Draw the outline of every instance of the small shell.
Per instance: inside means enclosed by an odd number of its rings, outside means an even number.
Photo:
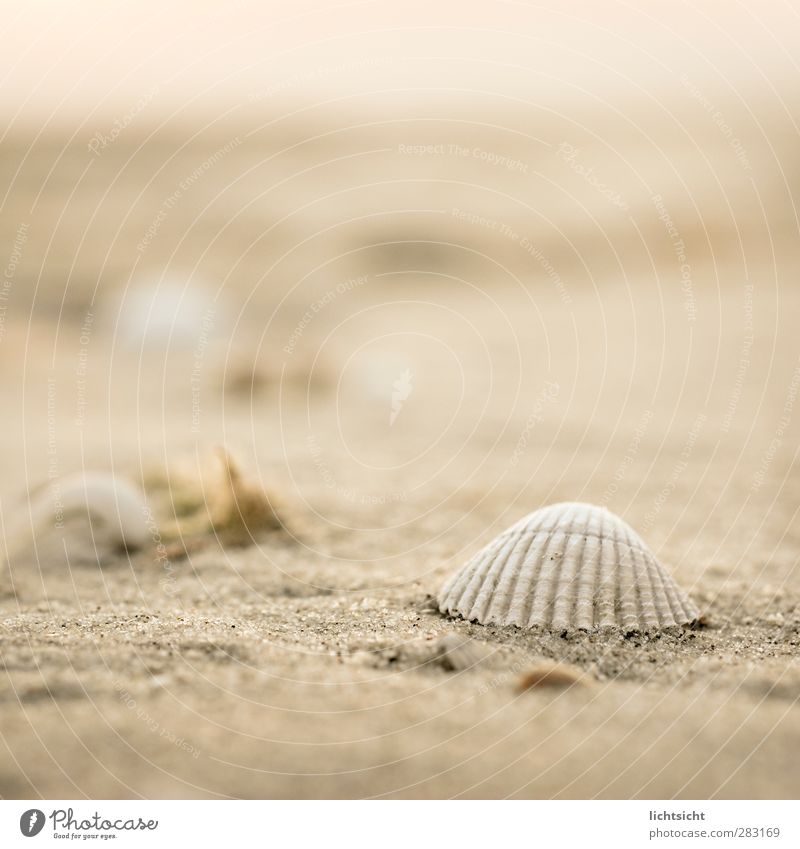
[[[32,494],[28,507],[19,511],[16,521],[10,524],[4,546],[9,560],[19,553],[31,549],[39,537],[58,528],[66,528],[69,521],[75,519],[89,520],[90,526],[83,541],[95,561],[101,549],[116,551],[125,549],[132,551],[145,547],[151,540],[147,522],[147,509],[139,490],[125,480],[103,472],[69,475],[50,486]]]
[[[479,667],[491,654],[491,650],[486,646],[467,636],[452,633],[441,637],[435,644],[436,659],[441,667],[447,671],[459,672]]]
[[[607,509],[583,503],[559,503],[531,513],[496,538],[445,583],[438,596],[439,611],[484,624],[514,625],[525,628],[541,627],[557,631],[613,629],[644,632],[688,623],[698,618],[698,610],[673,581],[633,529]]]

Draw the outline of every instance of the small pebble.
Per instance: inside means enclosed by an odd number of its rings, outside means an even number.
[[[520,693],[536,688],[567,688],[574,685],[585,686],[587,682],[582,670],[568,664],[552,661],[542,661],[524,673],[518,681],[517,688]]]

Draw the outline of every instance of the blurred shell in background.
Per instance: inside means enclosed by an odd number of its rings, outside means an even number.
[[[221,323],[227,310],[221,307],[218,295],[206,286],[193,280],[180,280],[172,278],[153,278],[136,281],[108,306],[108,327],[121,347],[146,352],[171,350],[180,351],[200,349],[208,345],[212,338],[220,334]]]
[[[5,554],[11,563],[34,560],[40,569],[45,570],[65,563],[69,566],[104,565],[128,552],[143,548],[151,542],[146,505],[142,495],[131,483],[104,472],[89,472],[55,479],[31,495],[29,505],[5,517]]]
[[[556,631],[614,629],[645,632],[690,623],[698,617],[698,610],[660,565],[641,538],[626,523],[605,508],[573,502],[550,505],[523,518],[489,544],[443,586],[438,597],[440,611],[484,624],[514,625],[525,628],[540,627]]]

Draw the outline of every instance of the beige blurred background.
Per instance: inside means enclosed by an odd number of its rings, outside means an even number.
[[[0,67],[0,392],[4,413],[0,504],[5,528],[28,520],[27,492],[57,493],[64,475],[109,470],[143,488],[156,526],[175,519],[169,496],[152,483],[175,469],[202,468],[216,445],[226,445],[303,530],[301,545],[260,541],[234,552],[213,548],[175,564],[166,593],[162,565],[146,550],[98,572],[99,537],[37,527],[26,560],[2,590],[5,744],[12,756],[0,769],[2,795],[414,796],[788,796],[797,793],[787,753],[797,746],[798,544],[798,196],[800,192],[800,15],[789,2],[742,5],[707,1],[634,3],[0,3],[6,24]],[[677,645],[571,645],[446,621],[423,605],[442,579],[511,521],[554,500],[590,500],[610,507],[632,523],[718,626]],[[576,663],[601,686],[588,707],[582,695],[516,697],[511,672],[543,655]],[[454,676],[420,665],[418,646],[453,629],[494,647],[500,667]]]

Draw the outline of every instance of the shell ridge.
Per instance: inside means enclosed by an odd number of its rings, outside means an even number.
[[[510,611],[514,596],[514,588],[524,564],[527,551],[525,534],[519,533],[513,546],[510,550],[501,571],[495,592],[486,614],[487,620],[501,623],[506,622],[510,619]]]
[[[639,630],[647,630],[647,624],[645,612],[645,598],[642,585],[641,575],[637,558],[637,552],[633,549],[628,549],[631,569],[633,594],[632,604],[634,605],[634,610],[633,615],[635,620],[635,627]]]
[[[620,576],[618,583],[620,594],[620,613],[623,626],[627,629],[636,631],[641,630],[641,622],[638,614],[641,608],[641,601],[640,588],[636,578],[635,561],[631,550],[627,549],[625,556],[619,555],[618,539],[614,537],[616,555],[619,564]]]
[[[456,586],[463,577],[465,571],[473,564],[471,560],[465,568],[455,573],[446,580],[441,589],[438,597],[439,601],[439,608],[440,612],[446,612],[448,609],[448,603],[452,594],[454,593]]]
[[[626,526],[609,511],[606,515],[608,531],[614,547],[614,558],[616,562],[618,571],[618,579],[616,583],[617,597],[615,606],[618,610],[622,626],[627,630],[638,630],[640,626],[638,614],[641,602],[640,591],[636,578],[635,559],[632,550],[626,543],[626,539],[620,539],[620,532],[621,527],[626,538],[624,530]],[[620,551],[620,545],[624,545],[626,549],[625,556]]]
[[[571,535],[577,533],[576,529],[580,525],[584,510],[583,506],[577,506],[567,505],[560,513],[558,524],[566,535]]]
[[[470,611],[469,619],[485,620],[487,612],[493,600],[493,594],[498,585],[503,571],[506,565],[508,556],[515,546],[519,538],[519,533],[507,535],[498,551],[493,557],[491,564],[480,585]]]
[[[578,605],[578,580],[586,557],[589,540],[587,535],[581,535],[581,545],[579,557],[576,557],[576,564],[572,581],[572,595],[570,608],[567,615],[567,619],[565,627],[569,628],[570,623],[577,621]]]
[[[674,610],[665,586],[665,576],[663,572],[655,558],[651,558],[648,562],[648,570],[652,581],[656,589],[656,596],[658,600],[656,607],[660,627],[670,627],[676,623],[676,618]]]
[[[583,505],[581,509],[577,511],[575,511],[574,520],[571,530],[572,533],[583,535],[588,531],[591,525],[591,515],[592,511],[590,505]]]
[[[468,562],[466,566],[456,573],[443,585],[438,597],[440,612],[447,612],[451,610],[458,596],[459,592],[463,592],[465,584],[468,583],[476,567],[476,562],[480,556],[480,551]]]
[[[613,627],[618,624],[617,618],[618,606],[618,580],[616,580],[615,571],[617,563],[618,551],[614,539],[608,531],[608,516],[604,514],[601,524],[600,538],[601,550],[600,566],[595,593],[597,612],[597,625],[602,628]]]
[[[475,580],[477,574],[497,553],[502,547],[508,535],[508,531],[506,531],[485,545],[477,552],[460,573],[464,579],[460,586],[460,594],[465,593],[471,581]]]
[[[565,551],[554,594],[554,603],[552,624],[555,629],[568,629],[573,620],[577,601],[577,580],[580,570],[579,565],[582,561],[586,547],[587,537],[577,534],[571,534],[566,537]],[[572,543],[575,539],[574,552]]]
[[[458,588],[458,592],[454,601],[454,609],[468,620],[486,576],[486,571],[501,546],[491,544],[479,552],[475,559],[475,566],[470,570],[470,574],[466,576],[463,585]]]
[[[529,622],[534,594],[529,590],[535,585],[541,570],[542,556],[542,548],[548,538],[538,534],[529,538],[524,560],[515,584],[509,623],[525,627]]]
[[[680,599],[680,592],[669,574],[661,568],[661,574],[665,597],[667,601],[668,608],[673,621],[671,624],[680,624],[684,619],[684,613]]]
[[[533,540],[524,535],[520,539],[519,546],[520,550],[519,565],[516,573],[509,582],[509,600],[507,618],[508,616],[508,624],[518,624],[515,620],[519,614],[518,603],[520,599],[520,584],[525,573],[525,568],[528,562],[531,547]]]
[[[558,531],[554,531],[548,535],[540,560],[539,578],[534,590],[529,621],[530,625],[549,626],[552,615],[554,597],[556,570],[561,558],[555,558],[553,554],[557,554],[556,547],[565,540],[563,533]]]
[[[621,568],[619,557],[619,549],[615,535],[610,535],[609,538],[613,547],[613,559],[617,566],[618,574],[617,579],[614,583],[614,612],[619,619],[622,626],[627,629],[628,623],[625,611],[623,607],[623,581],[624,569]]]
[[[576,595],[575,624],[578,629],[591,630],[595,625],[596,612],[595,607],[595,599],[602,556],[602,544],[597,537],[587,536],[585,547],[591,551],[591,558],[586,560],[586,548],[584,551],[584,568],[580,570]],[[589,540],[593,540],[595,544],[589,549]]]
[[[660,624],[655,601],[655,591],[650,570],[650,558],[641,553],[638,553],[641,559],[638,563],[638,569],[641,601],[640,604],[640,617],[648,629],[656,627]]]
[[[608,538],[612,535],[604,535],[600,533],[595,533],[588,531],[577,531],[569,535],[593,537],[600,540]],[[634,545],[622,540],[618,540],[618,543],[627,547],[628,548],[635,548],[644,553],[649,554],[651,553],[646,545]],[[534,531],[526,531],[526,536],[535,536],[547,533],[552,533],[556,531],[546,531],[542,530]]]
[[[444,597],[440,607],[444,606],[446,611],[453,610],[464,615],[464,602],[473,592],[477,592],[477,585],[473,589],[473,584],[477,584],[477,578],[481,567],[489,558],[495,547],[496,540],[480,550],[460,572],[456,573],[456,579],[449,588],[448,595]]]
[[[665,572],[665,582],[668,587],[668,592],[679,614],[676,618],[680,624],[691,622],[698,616],[697,608],[680,588],[671,576]]]

